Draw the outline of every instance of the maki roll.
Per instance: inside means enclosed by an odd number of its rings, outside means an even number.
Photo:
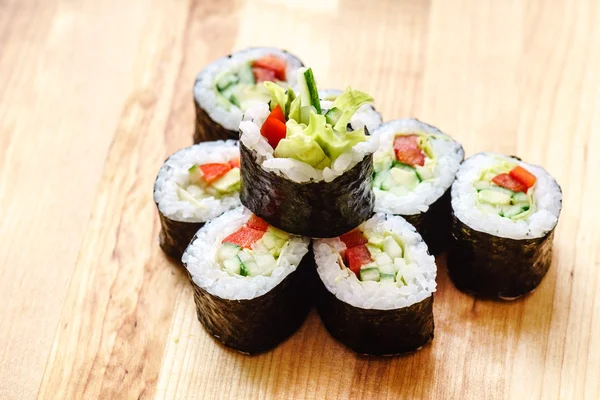
[[[378,126],[382,124],[382,117],[372,104],[363,104],[352,116],[349,123],[354,131],[364,127],[366,134],[373,133]],[[332,105],[336,98],[344,92],[338,89],[325,89],[323,90],[319,90],[319,95],[322,111],[325,115],[332,107]]]
[[[197,75],[194,87],[194,94],[196,113],[196,126],[194,136],[194,143],[213,140],[238,139],[238,128],[244,112],[250,107],[256,104],[269,101],[269,93],[265,89],[262,83],[266,81],[272,81],[284,86],[296,84],[296,70],[303,65],[297,57],[283,50],[275,48],[258,47],[245,49],[221,58],[207,66]]]
[[[245,208],[239,207],[212,220],[200,229],[185,252],[182,259],[193,287],[198,319],[210,334],[223,344],[244,353],[257,353],[273,348],[299,328],[311,307],[307,289],[311,261],[310,257],[303,257],[308,253],[309,239],[280,231],[253,215]]]
[[[451,219],[450,204],[450,187],[464,157],[464,151],[460,144],[434,127],[414,119],[401,119],[388,122],[380,126],[376,131],[379,136],[379,147],[374,156],[374,178],[373,185],[375,196],[375,211],[403,216],[409,222],[414,225],[427,244],[431,254],[436,255],[446,249],[449,236]]]
[[[239,193],[240,179],[239,150],[236,141],[214,141],[191,146],[178,151],[168,158],[159,171],[154,187],[154,200],[157,206],[161,223],[160,246],[167,255],[179,260],[194,235],[204,223],[228,210],[240,206]]]
[[[468,158],[459,169],[456,180],[452,186],[452,214],[451,243],[448,256],[448,272],[453,282],[460,290],[487,297],[513,299],[534,290],[545,275],[551,263],[552,255],[552,242],[562,203],[562,194],[559,185],[542,167],[526,163],[517,158],[493,153],[479,153]]]
[[[240,126],[240,148],[242,168],[241,201],[246,207],[275,227],[296,234],[313,237],[334,237],[353,229],[372,215],[374,199],[371,188],[372,180],[372,154],[377,147],[376,138],[367,136],[365,126],[354,129],[350,121],[360,107],[373,101],[369,95],[349,88],[336,98],[328,110],[322,108],[317,89],[311,69],[302,68],[298,71],[299,89],[298,95],[290,88],[286,89],[270,82],[264,83],[271,94],[270,104],[262,103],[248,110]]]
[[[389,355],[406,353],[416,350],[432,340],[434,328],[433,313],[433,293],[436,289],[436,266],[434,258],[428,252],[426,245],[413,226],[401,217],[378,213],[358,228],[337,238],[316,240],[313,245],[318,276],[317,309],[326,328],[338,340],[358,353],[374,355]]]

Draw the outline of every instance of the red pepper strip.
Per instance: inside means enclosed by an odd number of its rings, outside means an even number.
[[[399,135],[395,137],[393,145],[397,160],[405,164],[412,166],[418,165],[423,166],[425,162],[425,155],[419,147],[418,142],[419,137],[416,135]]]
[[[252,69],[255,79],[257,83],[261,83],[267,81],[275,81],[276,77],[276,76],[275,72],[269,69],[258,67],[253,67]]]
[[[355,229],[346,233],[339,237],[341,241],[345,244],[347,248],[351,248],[357,246],[366,244],[368,241],[359,229]]]
[[[224,164],[218,163],[212,163],[208,164],[198,165],[202,172],[204,180],[209,184],[213,182],[218,179],[225,174],[230,170],[231,170],[231,166],[227,163],[228,164],[222,163]]]
[[[537,179],[535,175],[532,174],[528,171],[520,166],[517,166],[511,170],[509,174],[512,178],[520,182],[527,187],[527,189],[535,185]]]
[[[252,66],[261,68],[269,70],[273,72],[275,78],[282,81],[286,79],[286,61],[274,55],[267,55],[262,58],[254,61]]]
[[[503,173],[493,178],[491,181],[497,185],[515,192],[522,192],[527,193],[527,188],[524,184],[510,176],[509,174]]]
[[[221,243],[231,243],[240,246],[240,247],[250,249],[252,245],[262,238],[265,232],[253,229],[247,226],[242,226],[239,230],[226,237]]]
[[[273,149],[275,149],[280,141],[286,137],[286,133],[285,116],[283,121],[281,120],[281,116],[283,113],[280,106],[278,104],[267,118],[263,124],[261,128],[261,133],[267,140]]]
[[[250,218],[246,224],[246,226],[252,229],[264,232],[268,229],[269,225],[269,224],[259,217],[253,214]]]
[[[360,273],[361,266],[367,264],[372,261],[370,253],[365,245],[360,245],[350,248],[346,249],[344,256],[344,260],[348,268],[358,277]]]

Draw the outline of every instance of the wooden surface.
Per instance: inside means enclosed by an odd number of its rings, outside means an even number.
[[[513,1],[473,0],[372,1],[332,0],[307,1],[109,0],[0,0],[0,16],[0,286],[0,399],[233,398],[528,398],[600,399],[600,221],[598,181],[600,150],[600,3],[596,0]],[[439,288],[435,298],[435,338],[432,344],[413,355],[397,358],[363,358],[348,351],[327,334],[314,312],[292,338],[272,352],[249,358],[218,346],[199,325],[185,274],[165,258],[157,245],[158,221],[151,190],[157,170],[168,154],[191,143],[194,116],[191,90],[196,72],[208,62],[224,54],[251,45],[272,45],[287,48],[313,67],[321,86],[343,87],[349,84],[373,94],[385,118],[414,116],[440,127],[462,143],[468,155],[484,150],[516,154],[530,162],[544,165],[562,186],[565,201],[556,234],[552,268],[535,293],[513,303],[478,301],[457,291],[447,279],[444,257],[439,258]]]

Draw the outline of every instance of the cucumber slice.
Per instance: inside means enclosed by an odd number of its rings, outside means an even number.
[[[249,274],[249,272],[247,268],[245,263],[241,260],[240,256],[245,253],[242,252],[240,253],[239,253],[237,257],[239,262],[240,270],[239,274],[242,276],[248,276]]]
[[[212,187],[223,193],[233,192],[239,188],[240,180],[240,168],[233,168],[216,181],[212,183]]]
[[[277,266],[277,262],[271,254],[268,253],[266,254],[255,255],[255,260],[257,267],[257,275],[270,276],[272,272]]]
[[[383,181],[380,186],[381,190],[389,191],[390,189],[396,185],[396,183],[394,179],[391,174],[392,173],[388,173]]]
[[[404,258],[395,258],[394,261],[394,269],[397,273],[400,269],[402,269],[406,267],[406,262]]]
[[[433,170],[433,169],[427,166],[416,166],[415,169],[417,175],[420,181],[431,179],[434,177]]]
[[[514,206],[510,206],[502,207],[502,208],[499,213],[500,216],[508,218],[511,218],[521,213],[523,208],[519,205],[512,205]]]
[[[224,90],[231,86],[236,84],[240,81],[239,77],[235,74],[231,73],[226,73],[217,78],[216,85],[218,90],[222,92]]]
[[[378,269],[376,268],[364,268],[360,270],[360,280],[363,281],[379,281],[380,279],[380,274]]]
[[[344,112],[336,107],[335,107],[331,109],[325,114],[326,122],[334,126],[339,119],[342,115],[343,113]]]
[[[393,262],[392,258],[386,253],[384,252],[380,252],[382,253],[378,253],[375,257],[375,261],[377,265],[381,267],[381,266],[389,264],[392,264]],[[385,246],[385,241],[384,244]]]
[[[199,186],[195,185],[189,185],[186,189],[187,192],[195,198],[199,200],[205,197],[205,193],[203,189]]]
[[[512,196],[502,192],[495,190],[485,189],[478,192],[478,201],[490,204],[497,205],[510,205],[511,203]]]
[[[384,237],[382,236],[375,235],[368,237],[368,244],[370,244],[374,246],[379,247],[383,244],[384,240]]]
[[[270,250],[276,248],[279,242],[279,241],[277,237],[268,231],[267,230],[261,239],[262,244],[264,244],[266,248]]]
[[[379,282],[395,282],[395,274],[392,274],[380,273],[380,278]]]
[[[247,63],[238,70],[237,74],[240,83],[251,84],[256,84],[255,80],[253,70],[252,72],[252,67],[250,63]]]
[[[481,180],[476,182],[473,185],[473,187],[478,191],[486,189],[489,189],[491,186],[490,182],[482,181]]]
[[[529,199],[527,194],[522,192],[516,192],[513,196],[513,203],[529,203]]]
[[[199,165],[195,165],[188,169],[188,171],[190,175],[190,182],[193,183],[202,182],[203,180],[203,175]]]
[[[223,267],[225,271],[230,273],[240,275],[241,273],[241,263],[237,257],[233,257],[235,258],[224,260],[223,263]]]
[[[184,189],[178,186],[177,191],[179,199],[183,201],[186,201],[192,205],[198,208],[205,208],[205,206],[199,202],[198,201],[198,200]]]
[[[419,178],[416,173],[414,169],[410,169],[399,167],[394,167],[390,170],[390,174],[396,184],[405,187],[409,189],[414,189],[420,182]]]
[[[309,99],[309,103],[306,103],[311,105],[315,108],[317,115],[322,113],[318,91],[312,70],[313,69],[309,68],[303,72],[303,74]]]
[[[391,159],[387,157],[382,157],[381,159],[377,160],[374,164],[374,171],[377,173],[381,172],[386,171],[386,172],[390,170],[392,166],[392,159]]]
[[[242,249],[241,247],[235,244],[226,242],[222,244],[217,253],[217,258],[222,261],[230,260],[231,259],[235,259],[239,261],[238,257],[237,259],[238,254]]]
[[[394,264],[387,264],[385,265],[379,266],[379,270],[381,274],[388,274],[395,275],[396,271],[395,270]]]
[[[488,189],[489,190],[493,190],[498,192],[503,193],[512,197],[512,196],[516,193],[508,189],[495,185],[490,185]]]
[[[373,244],[369,243],[368,242],[366,246],[370,253],[373,258],[375,258],[376,255],[383,252],[382,251],[378,246],[377,246]]]
[[[283,110],[285,114],[285,116],[289,118],[292,102],[294,101],[296,97],[295,92],[291,89],[293,88],[288,88],[287,93],[287,98],[285,106],[285,110]]]
[[[395,258],[402,257],[403,253],[402,249],[394,239],[393,237],[389,236],[387,236],[384,241],[383,244],[383,248],[385,252],[390,256],[388,257]]]
[[[314,107],[310,106],[302,106],[300,110],[300,123],[302,123],[306,125],[309,125],[310,121],[310,117],[311,113],[315,112],[315,111]]]
[[[385,171],[378,172],[374,174],[373,185],[374,188],[381,188],[382,184],[389,175],[389,171],[387,170],[383,170]]]

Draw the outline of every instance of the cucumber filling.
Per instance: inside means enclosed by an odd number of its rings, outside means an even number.
[[[357,278],[363,282],[370,281],[395,284],[400,287],[408,285],[408,282],[414,282],[419,274],[411,264],[406,254],[406,248],[401,238],[397,235],[391,232],[380,233],[372,232],[362,232],[368,243],[346,249],[341,259],[343,268],[349,268],[356,272],[358,263],[360,268],[356,274]],[[355,249],[361,246],[365,246],[368,252],[360,256],[354,256],[361,253]]]
[[[494,178],[502,174],[507,174],[517,165],[503,161],[491,167],[483,170],[482,170],[478,179],[472,184],[477,193],[477,207],[485,213],[489,215],[494,215],[515,220],[526,218],[535,210],[535,204],[533,198],[535,186],[530,187],[527,192],[515,191],[502,187],[493,182]]]
[[[438,140],[438,136],[431,134],[399,134],[395,136],[417,136],[417,148],[410,151],[420,151],[423,158],[423,165],[416,164],[410,165],[399,160],[405,161],[401,154],[405,150],[393,148],[386,152],[381,152],[376,154],[374,160],[374,169],[373,182],[374,188],[384,191],[387,191],[399,196],[403,196],[411,193],[421,182],[433,180],[435,177],[434,173],[437,162],[436,157],[430,143],[431,140]]]
[[[252,277],[261,275],[268,276],[279,266],[279,260],[289,243],[289,235],[282,231],[273,227],[269,226],[260,239],[256,242],[252,244],[250,248],[244,248],[237,244],[228,242],[222,243],[216,254],[216,261],[220,266],[222,270],[233,276],[237,276]]]
[[[188,171],[189,178],[184,186],[178,186],[177,191],[179,200],[185,201],[198,208],[202,208],[207,207],[202,204],[202,200],[211,198],[218,199],[238,191],[240,187],[240,170],[236,163],[232,164],[217,164],[195,165],[191,167]],[[215,170],[211,171],[209,165]]]
[[[259,71],[253,66],[256,60],[252,60],[240,65],[233,69],[221,72],[215,79],[214,84],[215,93],[225,109],[228,110],[233,106],[237,107],[243,111],[257,104],[269,102],[270,94],[263,84],[263,81],[268,80],[287,87],[287,83],[276,78],[274,74],[270,75],[267,69],[258,67]],[[286,62],[280,59],[281,64]],[[264,76],[264,71],[268,72]],[[277,58],[275,55],[270,57]]]

